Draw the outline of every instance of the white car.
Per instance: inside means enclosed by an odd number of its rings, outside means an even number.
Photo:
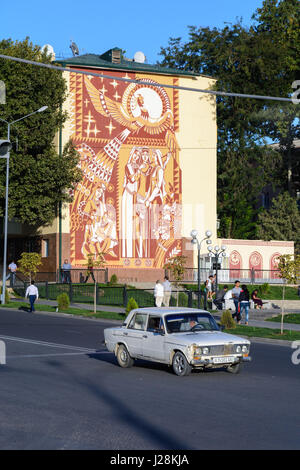
[[[177,307],[167,308],[140,308],[131,311],[122,326],[104,329],[104,335],[106,348],[115,354],[119,365],[124,368],[132,366],[135,359],[142,359],[167,364],[172,366],[174,373],[179,376],[184,376],[189,374],[193,368],[207,369],[225,367],[229,372],[238,373],[242,362],[251,360],[249,355],[250,349],[250,341],[234,335],[224,333],[210,313],[204,310]]]

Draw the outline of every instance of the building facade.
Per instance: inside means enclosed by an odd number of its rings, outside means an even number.
[[[167,260],[181,254],[187,254],[189,265],[193,264],[192,244],[187,251],[183,240],[188,239],[191,229],[197,229],[200,237],[209,227],[216,237],[216,145],[217,135],[215,99],[212,95],[182,90],[188,88],[203,90],[211,88],[215,80],[209,77],[167,69],[125,59],[120,49],[115,48],[99,56],[90,54],[65,60],[63,64],[75,72],[64,72],[69,91],[65,106],[69,118],[58,138],[57,144],[60,149],[71,139],[80,155],[80,167],[84,177],[74,191],[72,204],[63,207],[61,215],[52,226],[42,229],[43,271],[51,271],[60,267],[64,259],[68,259],[74,268],[85,266],[89,255],[97,259],[100,253],[104,253],[107,267],[125,281],[154,280],[161,275]],[[84,71],[85,75],[74,71]]]

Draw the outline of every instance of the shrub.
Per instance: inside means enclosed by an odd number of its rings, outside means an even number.
[[[116,275],[114,274],[113,274],[110,279],[109,284],[110,285],[112,286],[117,284],[118,283],[118,279]]]
[[[70,305],[70,301],[69,297],[67,293],[61,293],[61,294],[57,296],[58,308],[60,310],[64,310],[68,309]]]
[[[134,298],[130,298],[128,301],[126,309],[126,315],[128,315],[131,311],[132,310],[136,309],[137,307],[138,309],[138,305]]]
[[[225,310],[222,314],[220,322],[220,324],[224,326],[226,330],[227,329],[232,329],[236,327],[236,325],[231,313],[229,310]]]
[[[186,294],[183,292],[179,292],[178,305],[179,306],[183,307],[187,307],[188,305],[188,298],[187,294]]]
[[[258,292],[260,297],[264,297],[269,291],[269,287],[270,287],[268,283],[265,283],[260,286],[259,285]]]

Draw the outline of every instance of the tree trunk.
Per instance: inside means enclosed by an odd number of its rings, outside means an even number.
[[[283,285],[282,298],[283,302],[282,303],[281,322],[281,336],[283,333],[283,329],[284,317],[284,313],[285,309],[284,311],[285,295],[285,282]]]

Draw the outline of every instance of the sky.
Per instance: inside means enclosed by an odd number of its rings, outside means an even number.
[[[53,47],[56,54],[56,58],[71,57],[70,43],[72,39],[77,45],[81,54],[91,53],[100,54],[114,47],[118,47],[126,51],[126,57],[133,58],[135,52],[140,51],[144,53],[149,64],[153,64],[162,59],[159,55],[160,48],[167,46],[170,37],[181,37],[184,42],[188,39],[188,25],[194,25],[200,27],[224,27],[225,22],[235,22],[237,18],[243,18],[243,24],[248,26],[251,22],[251,17],[257,8],[261,7],[263,0],[148,0],[110,0],[50,0],[46,1],[36,0],[16,0],[9,2],[0,2],[1,22],[0,39],[24,40],[27,35],[32,42],[41,46],[49,44]]]

